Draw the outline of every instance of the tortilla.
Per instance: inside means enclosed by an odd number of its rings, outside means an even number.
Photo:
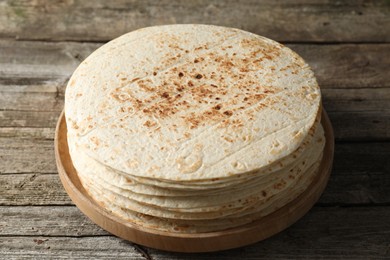
[[[286,156],[298,148],[312,126],[320,107],[320,90],[312,72],[303,59],[286,47],[269,39],[236,29],[203,25],[171,25],[147,28],[127,34],[109,43],[109,47],[99,49],[89,56],[77,69],[70,80],[66,92],[65,111],[69,134],[78,137],[68,140],[83,147],[90,157],[121,172],[136,176],[171,181],[194,181],[238,175],[259,169]]]
[[[82,62],[70,79],[65,94],[65,114],[68,130],[68,145],[73,164],[85,189],[94,200],[113,214],[143,227],[162,231],[195,233],[216,231],[247,224],[271,213],[296,198],[309,186],[316,174],[322,158],[325,141],[321,120],[321,92],[312,71],[302,58],[288,48],[274,41],[242,30],[208,25],[169,25],[144,28],[124,35],[104,45]]]

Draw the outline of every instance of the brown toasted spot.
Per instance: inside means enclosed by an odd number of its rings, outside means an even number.
[[[153,72],[153,75],[156,76],[157,74],[157,72]]]
[[[197,79],[201,79],[203,76],[200,74],[198,74],[194,77]]]
[[[226,111],[224,111],[223,114],[227,116],[232,116],[233,114],[233,112],[228,110]]]
[[[76,93],[76,97],[79,97],[83,95],[82,93],[78,93],[77,95]]]
[[[188,81],[187,85],[188,83],[188,86],[193,87],[195,85],[191,82],[193,81]]]
[[[72,124],[74,129],[79,129],[79,126],[75,123],[77,122],[73,122]]]
[[[212,107],[216,110],[220,110],[221,109],[221,105],[219,104],[217,105],[214,107]]]
[[[234,141],[234,140],[228,137],[224,137],[224,141],[225,140],[228,142],[233,143]]]
[[[200,61],[198,59],[194,59],[194,63],[198,63]]]
[[[149,120],[147,120],[144,124],[144,126],[149,127],[149,128],[152,127],[156,126],[158,124],[156,122],[152,122]]]
[[[262,192],[262,196],[265,197],[267,196],[267,192],[263,190]]]
[[[98,138],[94,136],[90,138],[90,141],[96,145],[97,146],[99,146],[100,142]]]
[[[161,97],[165,98],[169,98],[169,94],[166,92],[165,92],[161,94]]]
[[[144,90],[148,92],[154,92],[155,90],[153,86],[152,85],[151,86],[152,82],[150,79],[146,79],[144,80],[140,80],[137,82],[139,87]]]
[[[140,79],[139,77],[133,79],[129,82],[132,83]]]
[[[179,77],[183,77],[184,75],[181,71],[178,75]]]

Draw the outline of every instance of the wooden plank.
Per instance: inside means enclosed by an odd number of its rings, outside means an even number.
[[[32,128],[55,128],[58,118],[61,112],[60,110],[56,111],[45,111],[15,110],[17,111],[11,110],[7,110],[1,111],[0,109],[0,127],[4,127],[11,128],[15,127]],[[43,103],[41,107],[45,107]]]
[[[57,174],[8,174],[4,175],[0,175],[0,188],[0,205],[71,205],[73,204],[64,189]]]
[[[31,237],[0,237],[0,254],[6,259],[19,259],[23,258],[34,259],[114,259],[126,259],[145,260],[143,254],[139,251],[139,247],[134,245],[131,243],[117,238],[113,236],[87,237],[80,237],[76,238],[72,237],[46,237],[35,236]]]
[[[351,141],[364,140],[370,141],[375,140],[390,140],[390,114],[388,110],[377,110],[379,111],[359,112],[352,112],[340,111],[329,113],[332,124],[334,128],[336,140],[347,140]]]
[[[215,253],[193,254],[185,254],[165,252],[149,248],[144,249],[151,259],[271,259],[300,259],[304,258],[313,259],[323,258],[330,259],[373,259],[390,257],[389,243],[390,237],[389,229],[390,207],[367,207],[347,208],[333,207],[329,208],[315,207],[304,217],[291,227],[270,239],[242,248]],[[132,245],[118,238],[107,236],[105,232],[99,233],[94,225],[86,224],[84,217],[79,213],[79,227],[75,215],[78,211],[73,207],[51,207],[1,207],[2,214],[7,209],[6,216],[8,225],[3,227],[0,232],[0,253],[5,256],[16,258],[26,257],[55,258],[75,256],[82,258],[89,258],[96,256],[100,258],[128,258],[135,253]],[[61,218],[50,213],[62,211]],[[57,237],[55,233],[60,233],[62,237]],[[67,237],[71,234],[79,237]],[[20,223],[25,223],[21,227]],[[56,220],[57,224],[53,225]]]
[[[39,128],[25,127],[27,128],[15,127],[0,127],[0,138],[3,137],[24,138],[45,139],[53,140],[55,132],[55,128],[44,128],[46,127]]]
[[[0,40],[0,91],[16,97],[11,99],[19,98],[23,101],[21,93],[29,93],[33,96],[37,93],[45,93],[46,97],[54,97],[63,93],[67,80],[79,63],[101,44],[92,44],[64,42],[56,43],[34,42],[24,42]],[[387,77],[390,62],[387,58],[390,54],[390,44],[348,44],[326,45],[302,44],[289,44],[288,46],[304,57],[314,70],[320,85],[323,89],[332,88],[377,88],[390,87]],[[0,101],[1,107],[10,107],[10,105],[2,104],[10,98],[3,97]]]
[[[24,236],[28,235],[33,236],[76,236],[107,235],[108,233],[93,223],[74,206],[0,206],[0,236],[4,236],[17,235]]]
[[[53,140],[32,139],[16,138],[0,138],[0,174],[3,173],[53,173],[57,171],[55,161]]]
[[[338,143],[336,147],[334,164],[334,168],[328,186],[320,200],[318,205],[341,205],[345,206],[358,205],[379,205],[390,204],[390,164],[387,157],[390,153],[390,143]],[[72,203],[64,190],[57,174],[46,174],[34,173],[24,174],[17,173],[13,174],[6,174],[0,175],[0,192],[0,205],[6,206],[19,205],[71,205]]]
[[[390,205],[390,161],[388,160],[390,152],[390,142],[364,143],[352,143],[336,143],[335,150],[333,170],[327,188],[318,203],[322,205],[353,205],[362,204],[379,205]]]
[[[92,52],[102,44],[82,43],[74,43],[70,42],[62,43],[30,42],[18,41],[0,40],[0,73],[1,79],[0,83],[4,85],[25,85],[26,81],[30,85],[40,85],[49,79],[61,79],[69,77],[78,64],[88,56]],[[26,80],[31,78],[31,81]]]
[[[0,6],[0,37],[8,37],[22,39],[66,40],[81,41],[106,41],[125,33],[145,26],[180,23],[200,23],[222,25],[240,28],[281,41],[289,41],[338,42],[342,41],[355,42],[388,42],[390,38],[390,9],[386,1],[362,1],[358,0],[343,2],[302,0],[298,1],[275,1],[230,0],[222,2],[215,0],[183,1],[173,0],[151,1],[79,1],[35,1],[21,0],[17,1],[3,0]]]
[[[58,81],[50,81],[46,82],[41,85],[0,85],[0,109],[5,110],[14,110],[37,111],[62,111],[64,104],[64,90],[66,85],[67,79]],[[29,80],[28,78],[23,80]]]
[[[355,112],[386,111],[390,111],[390,87],[386,88],[381,88],[369,89],[365,88],[361,89],[322,89],[322,98],[323,104],[327,112]]]
[[[312,68],[317,78],[321,88],[362,88],[385,87],[389,87],[389,83],[385,83],[387,76],[390,62],[387,58],[390,54],[390,46],[387,44],[374,44],[370,45],[362,44],[348,44],[326,45],[287,45],[290,47],[305,59]]]

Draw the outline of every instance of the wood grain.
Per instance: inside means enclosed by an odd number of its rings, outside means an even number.
[[[44,236],[16,237],[0,237],[0,254],[6,259],[19,259],[23,258],[34,259],[116,259],[124,259],[145,260],[145,258],[137,249],[138,247],[128,242],[112,236],[75,237],[48,237]]]
[[[0,205],[73,205],[69,197],[63,188],[57,173],[53,174],[35,174],[31,173],[29,174],[4,174],[0,175],[0,193]]]
[[[353,141],[379,141],[381,140],[386,141],[390,140],[390,115],[388,110],[378,110],[379,111],[359,112],[350,112],[342,111],[332,112],[330,116],[332,124],[336,125],[335,132],[336,140]]]
[[[221,25],[240,28],[281,41],[346,42],[388,42],[390,38],[390,8],[386,1],[327,1],[323,0],[319,1],[301,0],[292,2],[287,0],[279,1],[230,0],[222,2],[216,0],[180,1],[176,0],[148,1],[83,1],[59,0],[53,1],[3,0],[0,6],[0,37],[23,39],[66,40],[79,41],[106,41],[125,33],[142,27],[162,24],[185,23],[201,23]]]
[[[93,223],[74,206],[52,206],[48,207],[42,206],[2,206],[0,209],[0,216],[3,216],[0,220],[0,236],[18,235],[21,236],[39,236],[43,235],[48,236],[64,236],[107,235],[108,233]]]
[[[56,172],[54,153],[53,140],[32,139],[16,138],[0,138],[0,157],[1,161],[0,166],[0,174],[7,173],[52,173]]]
[[[390,207],[358,207],[354,208],[332,207],[314,207],[307,215],[285,231],[269,239],[256,244],[233,250],[229,250],[216,253],[190,254],[170,253],[148,248],[144,249],[150,257],[156,260],[179,259],[299,259],[305,258],[314,259],[374,259],[390,257],[389,243],[390,239],[390,221]],[[16,258],[27,257],[45,258],[76,257],[87,259],[97,257],[105,259],[138,257],[132,244],[106,234],[88,222],[84,216],[74,207],[0,207],[0,213],[9,212],[5,220],[0,218],[0,255]],[[54,229],[50,226],[46,227],[47,222],[51,223],[57,222]],[[25,224],[20,226],[20,222]]]

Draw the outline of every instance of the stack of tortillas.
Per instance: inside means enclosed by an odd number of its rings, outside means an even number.
[[[318,171],[325,143],[323,129],[320,123],[321,111],[321,94],[314,75],[302,58],[288,48],[272,40],[237,29],[203,25],[168,25],[141,29],[124,35],[104,45],[82,62],[71,78],[66,89],[65,112],[68,131],[68,145],[73,164],[85,189],[94,200],[109,212],[137,225],[161,231],[195,233],[223,230],[243,225],[262,218],[280,208],[299,196],[312,182]]]

